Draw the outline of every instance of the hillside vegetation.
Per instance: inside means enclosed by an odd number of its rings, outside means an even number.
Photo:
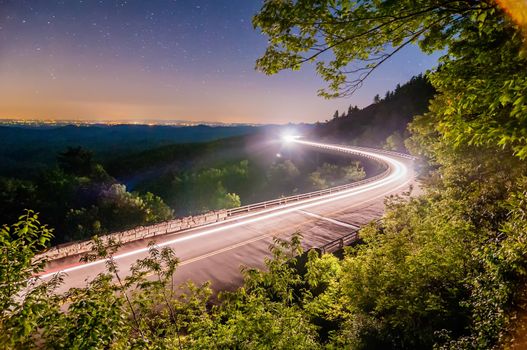
[[[356,145],[385,148],[398,151],[406,151],[403,140],[409,136],[407,126],[414,116],[425,112],[435,92],[434,88],[426,76],[418,75],[403,85],[399,85],[392,91],[387,91],[384,97],[375,96],[374,103],[362,109],[350,106],[347,111],[340,113],[336,111],[331,120],[324,123],[317,124],[313,132],[313,136],[331,141],[345,142]]]

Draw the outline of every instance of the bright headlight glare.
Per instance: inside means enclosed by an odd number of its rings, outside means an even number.
[[[283,138],[282,139],[286,142],[293,142],[299,138],[301,137],[297,135],[285,135],[281,137]]]

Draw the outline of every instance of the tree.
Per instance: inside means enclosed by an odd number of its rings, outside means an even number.
[[[303,288],[306,284],[298,268],[303,251],[301,247],[301,237],[300,233],[294,233],[290,241],[275,238],[273,244],[270,249],[272,257],[265,260],[266,270],[261,270],[249,268],[243,268],[244,286],[233,292],[225,292],[220,295],[221,302],[213,316],[214,322],[209,326],[192,335],[194,346],[198,348],[209,348],[211,344],[219,348],[248,348],[269,349],[273,348],[288,349],[320,349],[321,345],[318,340],[317,327],[311,320],[310,316],[303,308],[303,296],[310,294],[307,289]],[[313,275],[312,281],[318,281],[318,276]]]
[[[346,166],[341,166],[334,164],[325,163],[310,174],[307,180],[308,185],[311,189],[318,190],[324,189],[346,183],[357,181],[362,179],[367,175],[359,162],[355,162]]]
[[[257,62],[257,68],[270,75],[284,69],[299,69],[302,64],[315,61],[318,73],[329,82],[329,89],[319,91],[324,96],[344,95],[353,93],[377,67],[409,44],[418,42],[423,49],[429,51],[444,47],[456,39],[457,34],[480,13],[495,10],[497,5],[487,0],[482,2],[439,0],[432,3],[424,0],[415,1],[379,2],[367,1],[355,4],[345,0],[329,1],[294,1],[288,2],[266,1],[260,11],[253,19],[253,24],[269,37],[269,45],[265,53]],[[327,60],[323,59],[330,51],[334,55]],[[348,67],[354,63],[354,68]]]
[[[343,178],[344,178],[346,182],[353,182],[361,180],[365,178],[366,177],[366,173],[364,169],[361,165],[359,161],[355,162],[354,162],[349,165],[342,168],[343,174]]]
[[[38,220],[38,215],[28,210],[24,215],[20,216],[18,221],[10,226],[4,225],[0,230],[0,343],[7,348],[26,348],[32,346],[36,340],[36,335],[41,325],[48,317],[52,318],[58,311],[57,306],[53,304],[53,291],[60,281],[60,277],[52,279],[48,282],[37,281],[34,276],[41,272],[46,262],[41,259],[34,259],[37,253],[48,246],[52,235],[52,230],[41,224]]]
[[[84,208],[84,207],[76,209],[71,208],[67,212],[64,221],[64,232],[62,237],[66,242],[81,240],[97,235],[103,234],[108,232],[101,222],[101,216],[99,212],[99,208],[96,206],[92,206],[88,209]]]
[[[5,222],[10,222],[15,221],[23,210],[40,206],[40,202],[41,200],[38,195],[38,189],[35,183],[31,181],[9,178],[4,178],[0,177],[0,215]]]
[[[241,205],[241,199],[239,193],[247,194],[251,187],[249,174],[250,168],[248,160],[242,160],[238,162],[229,163],[216,167],[185,171],[172,174],[168,177],[166,182],[159,185],[156,192],[161,192],[163,197],[170,203],[172,207],[177,207],[177,211],[179,215],[185,215],[199,213],[212,210],[217,210],[236,207]]]
[[[373,103],[379,103],[381,100],[379,94],[377,94],[374,96]]]
[[[315,171],[309,175],[308,180],[307,178],[309,188],[313,189],[314,190],[321,190],[330,187],[326,180],[326,179],[323,178],[321,173],[319,172],[321,171]]]
[[[352,115],[360,110],[357,105],[353,106],[352,108],[351,104],[348,108],[347,116],[348,118],[352,116]]]
[[[348,118],[351,117],[354,111],[352,108],[351,104],[348,108],[347,118],[348,116]]]
[[[166,205],[160,197],[155,195],[150,192],[148,192],[140,196],[144,203],[147,211],[146,224],[155,223],[172,219],[174,214],[172,209]]]
[[[54,349],[151,348],[184,348],[190,341],[182,334],[190,334],[210,323],[207,312],[207,304],[212,293],[207,283],[199,287],[189,282],[178,289],[171,282],[179,262],[170,248],[159,248],[151,244],[148,255],[131,266],[131,275],[123,277],[113,256],[119,247],[117,242],[110,240],[105,244],[96,236],[92,242],[92,251],[84,257],[83,261],[106,260],[107,270],[86,283],[86,287],[69,289],[63,296],[56,290],[63,280],[60,274],[47,281],[37,279],[38,274],[42,273],[45,262],[35,255],[48,246],[52,231],[39,223],[38,216],[28,210],[16,224],[3,226],[0,232],[1,263],[0,268],[0,338],[3,349],[45,348]]]
[[[394,151],[404,151],[404,140],[400,133],[396,131],[387,138],[385,143],[383,147],[384,149]]]
[[[66,151],[61,153],[57,157],[57,159],[59,166],[65,173],[70,174],[77,176],[90,176],[94,170],[96,164],[93,158],[93,153],[81,147],[68,147]]]
[[[226,193],[221,199],[220,197],[219,203],[217,208],[220,209],[227,209],[239,207],[241,204],[240,196],[234,193]]]
[[[320,125],[316,129],[316,136],[322,138],[326,137],[343,142],[353,142],[364,146],[381,147],[385,144],[386,138],[395,132],[398,132],[402,135],[407,133],[406,128],[407,124],[412,120],[415,115],[419,115],[425,113],[428,109],[429,102],[433,97],[436,92],[426,77],[422,76],[417,76],[401,86],[397,93],[393,92],[389,92],[390,99],[384,99],[378,103],[370,105],[362,109],[356,108],[352,108],[353,114],[352,118],[340,118],[329,123]]]
[[[332,119],[338,119],[339,117],[339,113],[337,109],[334,114]]]
[[[114,184],[102,191],[101,196],[97,204],[98,205],[103,224],[110,232],[116,230],[129,228],[140,225],[146,222],[147,212],[143,200],[139,197],[127,191],[125,185],[121,184]]]
[[[271,190],[275,193],[279,195],[283,195],[292,193],[296,187],[295,181],[300,174],[300,172],[293,162],[289,160],[277,162],[270,166],[267,172],[267,179]]]

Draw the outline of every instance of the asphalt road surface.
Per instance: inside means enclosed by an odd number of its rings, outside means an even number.
[[[412,160],[380,152],[360,150],[365,155],[379,159],[389,165],[389,172],[385,177],[347,190],[235,216],[224,221],[157,237],[153,240],[160,246],[170,246],[181,261],[175,276],[175,283],[179,284],[187,280],[192,280],[197,283],[211,281],[215,290],[231,289],[240,285],[242,278],[240,266],[262,267],[264,258],[269,255],[269,248],[275,236],[282,238],[290,237],[295,231],[300,231],[304,237],[303,244],[305,248],[320,246],[334,240],[382,215],[384,208],[384,198],[392,194],[400,194],[414,184],[414,174]],[[90,280],[105,269],[104,260],[80,264],[78,256],[50,262],[41,278],[46,279],[59,271],[65,274],[64,283],[57,292],[61,292],[73,287],[82,287]],[[138,259],[143,258],[148,254],[148,244],[151,240],[143,240],[129,243],[120,248],[115,257],[122,277],[128,275],[132,264]],[[324,147],[340,153],[345,157],[349,150],[357,150],[352,147],[330,145],[298,140],[290,140],[298,147]]]

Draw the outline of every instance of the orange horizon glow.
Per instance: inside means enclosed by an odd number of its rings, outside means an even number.
[[[306,84],[305,76],[297,75],[268,77],[256,72],[251,72],[253,81],[248,82],[236,80],[210,80],[205,82],[195,79],[190,73],[182,73],[176,77],[144,72],[132,65],[121,63],[100,71],[87,67],[80,72],[74,65],[76,58],[66,53],[61,58],[62,66],[49,73],[53,64],[37,57],[18,60],[7,55],[0,55],[0,119],[33,120],[78,120],[82,121],[155,120],[179,120],[236,123],[264,123],[313,122],[330,118],[336,106],[342,111],[346,110],[349,101],[328,101],[315,96],[317,91],[297,88]],[[13,62],[10,69],[1,63],[2,58]]]

